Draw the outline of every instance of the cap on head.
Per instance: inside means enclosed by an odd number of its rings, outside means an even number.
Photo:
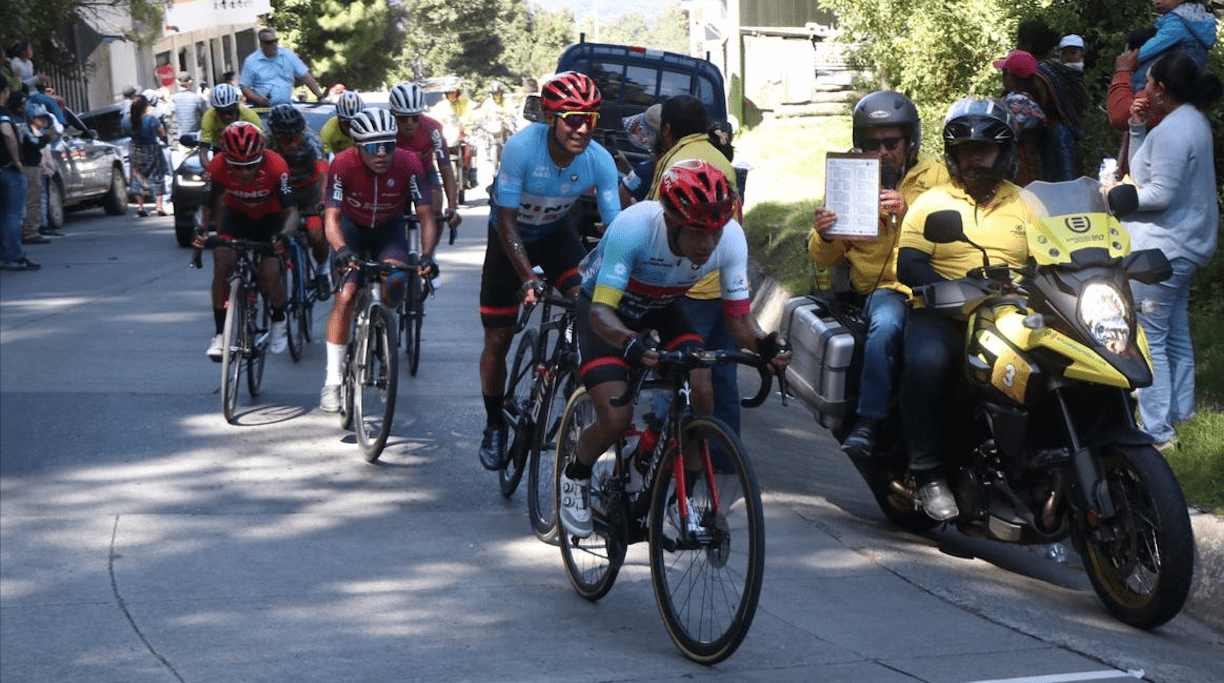
[[[1037,71],[1037,62],[1033,55],[1023,50],[1013,50],[1004,60],[996,60],[992,63],[996,68],[1007,71],[1020,78],[1031,78]]]

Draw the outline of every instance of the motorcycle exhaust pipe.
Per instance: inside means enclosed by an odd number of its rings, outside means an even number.
[[[1041,516],[1042,525],[1044,529],[1049,529],[1053,528],[1056,521],[1056,510],[1060,501],[1057,490],[1052,490],[1049,497],[1042,507]]]

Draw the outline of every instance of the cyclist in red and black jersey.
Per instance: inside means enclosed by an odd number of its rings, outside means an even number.
[[[203,226],[210,225],[211,211],[220,209],[219,237],[274,242],[277,255],[285,253],[285,239],[296,231],[299,215],[290,190],[288,165],[280,155],[265,149],[264,137],[258,126],[243,120],[228,125],[221,133],[221,154],[214,157],[208,165],[201,207]],[[287,297],[280,257],[260,260],[258,275],[259,284],[272,307],[272,321],[269,351],[282,354],[287,347],[285,308]],[[219,363],[222,355],[222,333],[225,317],[224,306],[229,297],[229,281],[237,256],[231,248],[219,247],[214,250],[214,271],[212,287],[213,308],[216,332],[206,354]],[[204,232],[200,231],[193,242],[198,249],[205,245]]]
[[[322,197],[328,169],[327,158],[318,134],[307,127],[303,114],[291,104],[276,105],[269,114],[267,137],[267,147],[284,158],[289,168],[289,180],[293,195],[293,201],[305,221],[306,235],[319,274],[315,283],[319,300],[326,300],[330,295],[326,264],[329,250],[323,229],[322,212]]]
[[[403,265],[408,259],[406,206],[412,200],[422,228],[422,251],[419,268],[422,277],[435,277],[439,269],[432,259],[437,237],[424,169],[414,154],[396,147],[396,119],[388,110],[371,108],[358,113],[352,119],[350,130],[356,145],[336,155],[330,166],[324,213],[324,226],[328,241],[336,253],[336,262],[342,266],[361,260],[376,259],[384,263]],[[343,362],[353,317],[357,286],[355,277],[350,275],[338,290],[328,324],[326,375],[319,406],[326,412],[339,411]],[[388,305],[394,306],[402,296],[407,278],[398,272],[388,277],[385,289]]]

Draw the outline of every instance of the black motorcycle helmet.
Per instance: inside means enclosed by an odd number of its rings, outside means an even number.
[[[921,146],[921,122],[916,106],[907,96],[894,91],[878,91],[866,95],[855,105],[852,115],[852,140],[855,148],[864,149],[866,132],[873,128],[896,126],[902,129],[908,142],[905,166],[906,172],[917,163],[918,153]]]
[[[284,103],[274,106],[269,115],[269,127],[272,133],[279,136],[286,136],[299,134],[307,127],[303,114],[291,104]]]
[[[956,147],[962,143],[972,141],[990,141],[999,144],[999,153],[993,168],[996,182],[1012,178],[1016,173],[1018,160],[1016,124],[1013,114],[1003,103],[992,99],[981,99],[963,98],[952,105],[945,116],[943,131],[946,164],[951,177],[964,185],[957,162]]]

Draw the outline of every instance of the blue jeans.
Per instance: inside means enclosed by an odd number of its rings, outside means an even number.
[[[733,350],[737,347],[726,325],[722,299],[700,300],[684,296],[676,303],[688,319],[695,332],[703,337],[705,348],[712,350]],[[712,369],[712,384],[714,395],[714,416],[727,424],[738,437],[740,433],[741,410],[737,376],[738,364],[716,364]]]
[[[865,309],[869,322],[868,332],[864,348],[857,413],[861,417],[882,420],[888,416],[888,407],[901,350],[907,314],[909,309],[906,297],[898,291],[880,288],[873,291],[868,297]]]
[[[22,226],[25,216],[27,183],[23,172],[9,169],[0,169],[0,238],[2,238],[2,252],[0,252],[0,260],[8,262],[21,260],[25,255],[22,243]]]
[[[1139,412],[1143,428],[1158,444],[1164,443],[1176,436],[1172,425],[1193,418],[1195,414],[1195,365],[1188,319],[1188,302],[1191,280],[1197,267],[1190,259],[1176,258],[1171,260],[1173,276],[1163,282],[1148,286],[1132,281],[1137,317],[1146,334],[1151,354],[1154,375],[1152,386],[1139,390]]]

